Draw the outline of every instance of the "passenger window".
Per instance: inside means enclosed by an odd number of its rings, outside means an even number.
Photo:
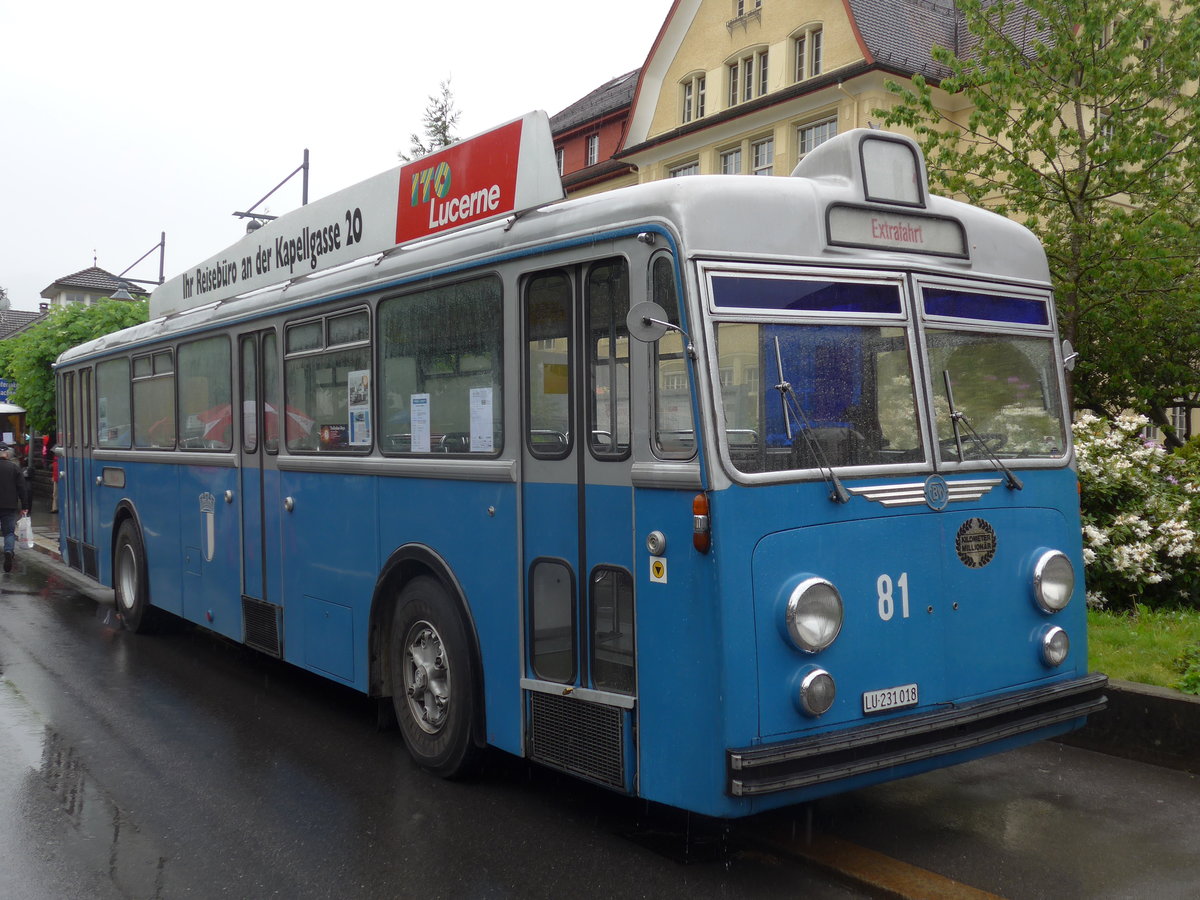
[[[525,337],[527,348],[525,377],[529,428],[527,439],[529,451],[535,457],[553,459],[568,456],[572,443],[571,386],[572,380],[570,334],[572,291],[570,279],[564,272],[551,272],[536,276],[528,282],[525,292]]]
[[[133,399],[134,447],[144,449],[172,449],[175,445],[175,378],[170,351],[134,358]]]
[[[589,378],[589,419],[590,445],[593,455],[599,459],[624,459],[630,454],[630,395],[629,338],[626,323],[629,306],[629,284],[627,264],[622,258],[592,265],[587,280]]]
[[[388,299],[379,305],[381,403],[381,447],[386,452],[495,454],[503,447],[502,408],[502,287],[499,279],[491,276]]]
[[[98,363],[96,370],[98,446],[105,449],[127,449],[131,447],[131,440],[130,363],[128,359],[121,358]],[[75,437],[73,431],[70,440],[71,446],[75,446]]]
[[[180,447],[190,449],[227,450],[232,448],[232,408],[229,340],[225,337],[215,337],[180,345],[178,352],[180,373],[179,402],[181,424]]]
[[[597,689],[629,694],[635,693],[633,580],[629,571],[602,565],[593,570],[591,581],[591,599],[592,656],[591,667],[594,685]]]
[[[287,332],[288,353],[284,366],[287,413],[286,441],[289,451],[367,452],[373,443],[373,426],[371,410],[371,354],[369,342],[369,321],[365,310],[348,315],[343,314],[289,326]]]
[[[696,454],[696,444],[687,359],[682,334],[668,330],[654,346],[654,430],[656,455],[665,458],[690,458]],[[651,263],[650,276],[651,297],[667,314],[667,321],[676,325],[681,325],[674,261],[670,254],[656,255]]]

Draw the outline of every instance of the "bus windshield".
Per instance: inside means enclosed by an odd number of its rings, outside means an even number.
[[[923,443],[908,326],[903,323],[899,288],[896,284],[720,274],[712,278],[714,307],[784,320],[769,322],[726,321],[715,324],[719,389],[730,461],[738,471],[749,474],[818,468],[922,463],[929,458]],[[942,317],[994,319],[997,325],[986,330],[963,323],[929,324],[925,330],[926,372],[933,399],[934,428],[940,460],[953,463],[1003,458],[1060,458],[1066,453],[1067,437],[1051,332],[1002,334],[1006,321],[1025,331],[1048,324],[1046,302],[981,294],[929,293],[929,311]],[[874,321],[884,317],[894,317],[894,324]]]
[[[720,386],[730,458],[739,472],[754,473],[833,466],[870,466],[920,461],[925,458],[915,400],[913,372],[906,329],[900,325],[832,324],[770,324],[727,322],[716,325]]]
[[[1067,450],[1066,435],[1053,346],[1050,337],[1025,336],[929,328],[925,335],[935,402],[934,413],[941,458],[950,461],[984,460],[989,452],[1003,458],[1062,457]],[[987,446],[969,438],[961,426],[956,436],[950,402]],[[951,393],[947,395],[947,377]]]

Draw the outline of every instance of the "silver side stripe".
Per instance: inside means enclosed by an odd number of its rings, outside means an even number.
[[[925,505],[925,482],[878,485],[861,487],[847,487],[849,493],[880,503],[886,507],[917,505]],[[949,502],[958,502],[978,500],[1003,481],[999,477],[987,479],[971,479],[946,482],[949,494]]]

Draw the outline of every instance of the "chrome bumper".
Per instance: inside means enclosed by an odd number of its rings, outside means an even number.
[[[1107,701],[1103,694],[1108,677],[1096,673],[1081,678],[934,711],[900,717],[783,743],[727,750],[727,793],[736,797],[762,795],[835,781],[966,750],[1103,711]]]

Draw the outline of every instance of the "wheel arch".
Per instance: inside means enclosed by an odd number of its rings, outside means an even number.
[[[396,609],[396,600],[399,594],[412,579],[422,576],[432,576],[445,590],[460,614],[473,658],[474,680],[472,687],[478,700],[472,731],[473,740],[480,746],[486,744],[484,678],[481,647],[474,617],[461,584],[446,561],[434,549],[422,544],[412,543],[400,547],[394,551],[383,566],[373,592],[369,622],[369,679],[368,692],[370,696],[383,698],[392,696],[392,676],[387,645]]]

